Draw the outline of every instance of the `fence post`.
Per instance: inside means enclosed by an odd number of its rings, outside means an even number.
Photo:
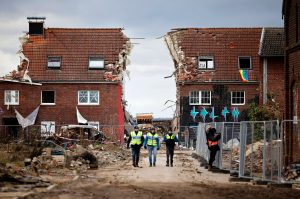
[[[262,178],[263,182],[266,178],[265,174],[266,176],[266,125],[265,121],[263,122],[264,128],[264,142],[263,157],[263,172],[262,176],[263,174]]]
[[[244,172],[245,156],[245,150],[244,148],[245,144],[245,140],[244,136],[245,137],[243,132],[245,128],[245,123],[243,122],[241,122],[240,135],[240,149],[239,166],[239,177],[243,177],[244,176]]]

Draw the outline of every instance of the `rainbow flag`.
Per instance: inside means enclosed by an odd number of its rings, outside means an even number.
[[[248,82],[249,80],[249,74],[248,70],[239,70],[240,74],[241,77],[243,82]]]

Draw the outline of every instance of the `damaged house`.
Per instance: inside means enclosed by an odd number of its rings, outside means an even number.
[[[171,55],[174,62],[175,69],[174,73],[177,89],[177,94],[176,113],[179,127],[196,125],[200,122],[225,121],[229,122],[247,120],[247,109],[250,103],[255,102],[260,105],[268,103],[268,101],[272,101],[279,105],[280,117],[283,117],[284,99],[284,53],[283,49],[284,37],[283,28],[185,28],[181,29],[174,29],[166,34],[164,38]]]
[[[28,119],[27,115],[31,114],[33,119],[28,124],[42,125],[42,128],[50,129],[51,133],[57,132],[58,125],[73,124],[83,123],[92,125],[98,128],[102,125],[113,125],[117,127],[114,132],[118,132],[120,138],[122,138],[124,131],[123,127],[124,123],[123,76],[128,73],[126,67],[129,61],[127,58],[130,52],[132,46],[129,40],[124,34],[120,28],[95,28],[91,29],[85,28],[44,28],[44,22],[45,18],[29,18],[29,31],[25,36],[20,39],[21,43],[20,57],[21,61],[18,71],[14,71],[0,79],[0,107],[1,111],[0,120],[0,125],[16,125],[20,123],[20,119],[15,116],[19,114],[24,120]],[[22,126],[26,126],[26,122]]]

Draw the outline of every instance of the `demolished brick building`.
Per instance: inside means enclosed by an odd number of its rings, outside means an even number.
[[[25,70],[14,71],[0,80],[0,96],[1,106],[0,125],[8,125],[19,124],[16,118],[15,109],[22,115],[26,116],[32,112],[36,107],[40,106],[36,119],[35,124],[38,125],[42,124],[47,126],[52,125],[76,124],[79,123],[78,118],[84,118],[88,123],[99,128],[99,125],[113,125],[117,126],[120,138],[123,137],[124,128],[118,127],[124,125],[123,75],[127,72],[126,67],[129,61],[127,58],[130,52],[132,46],[129,40],[124,34],[120,28],[95,28],[91,29],[87,28],[44,28],[44,18],[29,18],[29,31],[21,40],[21,64],[25,61],[26,66]],[[23,78],[24,72],[27,78]],[[50,130],[54,132],[55,128]]]
[[[283,49],[284,35],[283,28],[184,28],[180,29],[174,29],[168,33],[164,38],[175,65],[175,70],[174,74],[177,88],[177,103],[176,114],[179,121],[177,123],[178,127],[198,125],[198,122],[223,121],[240,121],[248,119],[246,111],[250,103],[255,102],[260,105],[265,104],[270,100],[276,101],[279,105],[280,117],[283,118],[284,99],[283,95],[284,91],[283,81],[284,77],[284,53]]]

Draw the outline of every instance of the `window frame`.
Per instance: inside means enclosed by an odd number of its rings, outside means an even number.
[[[60,56],[47,56],[47,69],[56,70],[60,70],[62,65],[62,57]],[[52,58],[59,58],[60,62],[59,60],[59,66],[49,66],[49,59],[51,59]]]
[[[18,90],[5,90],[4,93],[4,105],[19,105],[20,101],[19,102],[20,98],[20,91]],[[11,96],[11,92],[13,91],[18,94],[17,96],[17,100],[16,100],[13,102],[7,102],[7,100],[6,102],[8,93],[9,91]],[[11,98],[12,100],[12,97]]]
[[[88,69],[91,70],[101,70],[105,69],[105,59],[101,56],[89,56],[88,63]],[[103,67],[97,66],[91,66],[91,59],[94,59],[92,58],[97,59],[97,58],[101,60],[99,61],[103,61]]]
[[[53,90],[42,90],[41,93],[41,105],[55,105],[56,103],[56,92]],[[43,91],[49,91],[47,92],[52,91],[54,92],[54,103],[43,103]]]
[[[211,91],[200,91],[201,95],[200,93],[200,105],[211,105]],[[209,103],[203,103],[202,100],[202,93],[204,92],[209,92]]]
[[[204,91],[190,91],[189,94],[189,105],[211,105],[211,101],[212,101],[211,98],[211,93],[213,92],[206,90],[202,90]],[[203,103],[202,100],[202,92],[209,92],[209,100],[210,102],[208,103]],[[198,102],[194,102],[193,104],[191,101],[191,93],[198,93]]]
[[[215,70],[215,63],[214,56],[198,56],[198,69],[201,70]],[[208,63],[206,60],[206,67],[204,68],[200,68],[200,61],[201,57],[203,59],[212,59],[213,67],[214,68],[208,68]]]
[[[77,94],[78,98],[78,105],[100,105],[100,91],[98,90],[78,90]],[[79,99],[80,95],[80,92],[86,92],[88,93],[87,98],[87,103],[84,103],[80,102],[80,97]],[[90,100],[91,98],[90,93],[93,92],[97,92],[97,96],[98,102],[96,103],[91,103]]]
[[[252,68],[252,57],[250,56],[238,56],[238,66],[240,70],[252,70],[253,66]],[[249,58],[250,60],[250,68],[241,68],[240,65],[240,58]]]
[[[247,104],[246,103],[246,92],[244,91],[239,90],[241,91],[236,90],[238,91],[231,91],[231,105],[240,106]],[[233,103],[233,93],[236,92],[242,92],[243,94],[243,100],[244,98],[243,102],[244,101],[241,105],[241,103]],[[236,96],[235,98],[237,98]]]

